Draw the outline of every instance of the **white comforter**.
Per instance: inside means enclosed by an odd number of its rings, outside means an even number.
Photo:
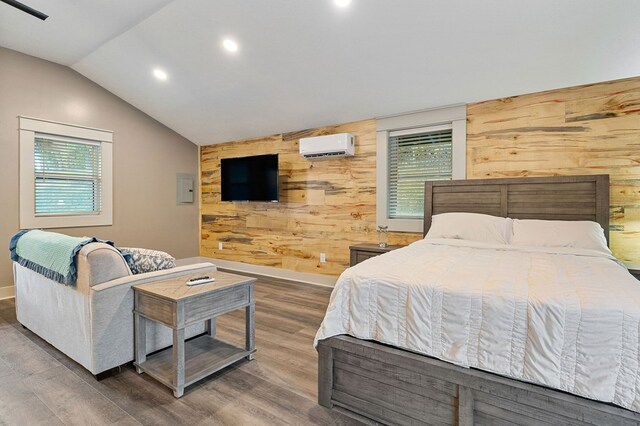
[[[326,315],[314,342],[339,334],[348,334],[361,339],[369,339],[418,352],[466,367],[473,367],[521,380],[545,385],[640,412],[640,364],[639,360],[640,284],[612,257],[595,251],[558,248],[540,248],[491,245],[454,240],[422,240],[408,246],[366,261],[346,270],[340,277],[332,294]]]

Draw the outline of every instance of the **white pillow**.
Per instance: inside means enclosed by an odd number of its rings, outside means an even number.
[[[607,246],[607,242],[602,228],[598,223],[590,221],[564,221],[542,220],[523,220],[515,219],[513,222],[513,235],[511,241],[513,245],[525,246],[548,247],[565,247],[597,250],[609,254],[611,253]]]
[[[457,239],[487,243],[492,244],[509,244],[512,232],[512,219],[482,214],[454,212],[456,213],[445,213],[432,216],[432,224],[425,238],[430,239],[438,238]]]

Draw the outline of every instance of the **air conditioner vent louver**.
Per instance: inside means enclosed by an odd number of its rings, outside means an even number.
[[[355,152],[355,137],[351,134],[344,133],[338,134],[314,137],[300,139],[300,155],[307,159],[318,159],[353,156]]]
[[[346,156],[346,151],[337,151],[335,152],[326,153],[306,154],[303,156],[306,158],[318,158],[336,156]]]

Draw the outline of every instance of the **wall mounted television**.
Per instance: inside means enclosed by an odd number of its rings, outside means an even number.
[[[221,159],[221,201],[243,201],[278,202],[278,154],[263,155]]]

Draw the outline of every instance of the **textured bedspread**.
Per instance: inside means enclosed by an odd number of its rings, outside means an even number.
[[[640,284],[613,258],[595,251],[568,249],[498,246],[454,240],[421,240],[411,245],[368,260],[345,271],[336,284],[323,322],[316,336],[316,341],[341,334],[373,340],[425,354],[462,366],[477,368],[521,380],[545,385],[640,412]]]

